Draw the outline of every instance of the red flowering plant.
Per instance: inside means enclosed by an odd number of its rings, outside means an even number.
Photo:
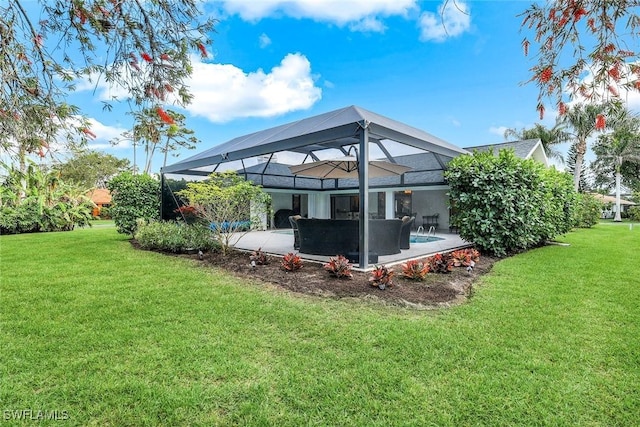
[[[198,217],[197,211],[195,207],[190,205],[184,205],[174,210],[175,213],[181,216],[184,221],[189,224],[193,223]]]
[[[423,262],[418,260],[411,260],[402,265],[402,272],[404,277],[413,280],[424,280],[425,276],[429,271],[429,266]]]
[[[427,263],[431,272],[438,273],[450,273],[453,269],[454,263],[450,253],[443,254],[439,253],[427,258]]]
[[[466,249],[467,252],[471,258],[471,260],[475,263],[479,261],[480,255],[479,251],[474,248],[470,248]]]
[[[392,287],[393,283],[392,279],[395,272],[384,265],[380,265],[375,267],[370,276],[369,282],[372,286],[377,287],[382,290],[386,289],[388,287]]]
[[[471,256],[466,249],[459,249],[451,253],[451,257],[453,261],[453,265],[456,267],[465,266],[469,266],[472,261]]]
[[[285,254],[282,260],[281,265],[284,270],[289,272],[296,271],[302,268],[303,265],[302,260],[297,254],[291,253]]]
[[[323,265],[324,269],[334,276],[338,278],[353,278],[352,270],[352,266],[349,262],[347,258],[341,255],[334,257],[330,257],[329,262]]]
[[[264,265],[268,264],[268,259],[266,253],[259,248],[258,249],[252,252],[250,256],[251,267],[255,267],[257,265]]]

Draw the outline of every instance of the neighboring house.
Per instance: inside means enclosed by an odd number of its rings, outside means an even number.
[[[448,162],[462,154],[470,154],[471,150],[513,148],[519,157],[536,159],[547,165],[547,160],[539,140],[520,141],[463,149],[423,131],[356,106],[351,106],[269,129],[238,137],[162,169],[161,173],[165,182],[174,179],[201,179],[215,171],[234,170],[265,189],[272,196],[272,211],[287,211],[309,217],[338,219],[343,218],[359,218],[361,208],[369,218],[394,218],[409,215],[416,216],[416,227],[436,217],[439,229],[448,229],[450,216],[448,190],[444,175]],[[322,179],[291,174],[289,166],[345,156],[355,152],[360,163],[381,160],[410,167],[410,171],[399,176],[381,177],[369,177],[367,168],[360,168],[352,179]],[[366,240],[361,234],[361,243]]]
[[[529,139],[527,140],[515,141],[486,145],[471,147],[465,147],[465,149],[471,152],[476,151],[482,152],[491,150],[496,155],[501,149],[513,149],[516,156],[524,159],[528,159],[530,158],[538,161],[546,166],[549,166],[549,161],[541,141],[538,139]]]
[[[95,189],[90,191],[87,195],[92,201],[95,205],[92,214],[94,217],[98,217],[103,207],[110,208],[112,198],[109,189]]]
[[[595,198],[603,203],[602,218],[614,218],[616,210],[616,199],[615,195],[604,195],[596,193],[591,193]],[[620,201],[621,212],[625,212],[629,207],[637,205],[635,203],[621,198]]]

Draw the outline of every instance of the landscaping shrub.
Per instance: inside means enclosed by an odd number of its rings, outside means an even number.
[[[77,226],[89,226],[92,218],[91,212],[94,205],[84,194],[83,190],[76,186],[64,183],[59,178],[57,172],[47,172],[34,163],[30,163],[26,171],[22,172],[15,168],[5,166],[7,174],[0,188],[0,234],[9,234],[54,231],[71,231]]]
[[[390,269],[384,265],[380,265],[375,267],[370,276],[369,282],[372,286],[377,287],[382,290],[393,286],[393,282],[394,270]]]
[[[402,273],[404,277],[409,279],[418,281],[423,280],[429,271],[429,266],[421,261],[417,260],[410,260],[402,265]]]
[[[339,255],[335,257],[330,257],[329,262],[323,265],[324,269],[334,276],[338,278],[353,278],[352,270],[352,266],[347,258],[342,255]]]
[[[603,203],[590,194],[581,193],[577,195],[576,209],[574,213],[573,222],[575,227],[584,228],[589,228],[597,224],[601,217],[603,208],[604,207]]]
[[[639,221],[640,223],[640,206],[632,206],[628,208],[627,212],[630,220],[635,221]]]
[[[219,246],[213,238],[211,231],[207,226],[201,225],[190,225],[173,221],[152,221],[148,223],[143,220],[138,220],[137,229],[134,236],[139,245],[144,249],[166,251],[178,253],[194,249],[205,251],[215,249]]]
[[[111,179],[108,184],[108,188],[111,192],[112,196],[112,202],[109,213],[114,221],[119,233],[134,235],[138,219],[143,219],[147,221],[159,219],[160,193],[160,183],[155,179],[148,175],[134,175],[129,172],[124,172]]]
[[[462,238],[475,244],[481,251],[501,257],[513,251],[528,249],[556,236],[570,231],[573,225],[573,213],[576,194],[569,174],[545,167],[535,160],[524,160],[516,157],[512,150],[501,150],[497,157],[490,152],[477,153],[455,157],[449,164],[445,176],[449,184],[451,203],[456,207],[456,213],[452,220],[452,225],[457,227]]]
[[[454,265],[454,261],[450,253],[443,254],[439,253],[427,258],[426,262],[428,266],[430,272],[443,274],[450,273],[453,269]]]
[[[266,253],[259,248],[258,249],[252,252],[250,256],[250,259],[252,266],[257,265],[264,265],[268,264],[268,259]]]
[[[187,207],[180,208],[183,212],[188,211],[210,224],[215,235],[221,246],[222,253],[225,254],[242,236],[252,228],[260,227],[263,219],[267,214],[269,208],[270,196],[258,186],[239,175],[234,171],[213,173],[204,181],[187,183],[185,188],[177,193],[187,203]]]
[[[287,253],[283,258],[281,263],[281,267],[285,270],[290,272],[292,271],[296,271],[302,268],[303,264],[302,260],[297,254],[291,253]]]

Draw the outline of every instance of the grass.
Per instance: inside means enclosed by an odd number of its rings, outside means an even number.
[[[124,426],[155,425],[362,425],[489,426],[500,425],[635,426],[640,416],[640,279],[638,272],[640,228],[601,226],[577,231],[563,238],[570,246],[548,246],[499,262],[468,303],[452,309],[420,313],[374,305],[296,296],[241,281],[220,271],[204,269],[187,260],[134,250],[112,227],[60,233],[0,237],[0,398],[3,420],[17,422],[15,411],[32,410],[27,416],[67,414],[66,425]],[[42,425],[61,424],[44,419]]]

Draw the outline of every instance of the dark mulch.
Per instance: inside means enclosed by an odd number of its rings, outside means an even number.
[[[482,256],[471,272],[467,272],[465,268],[455,268],[451,273],[445,274],[428,273],[424,281],[413,281],[403,277],[401,265],[393,266],[394,274],[393,287],[381,290],[368,284],[370,273],[353,271],[354,279],[337,279],[324,270],[322,264],[305,260],[302,269],[294,272],[287,272],[281,268],[281,258],[274,256],[268,256],[268,264],[251,267],[249,253],[235,250],[225,256],[218,253],[206,253],[201,263],[223,269],[241,277],[251,278],[253,283],[267,282],[292,292],[331,298],[346,298],[369,299],[392,305],[396,305],[421,309],[439,307],[445,307],[465,301],[471,295],[473,283],[481,276],[490,271],[497,258]],[[183,256],[198,260],[198,254]]]

